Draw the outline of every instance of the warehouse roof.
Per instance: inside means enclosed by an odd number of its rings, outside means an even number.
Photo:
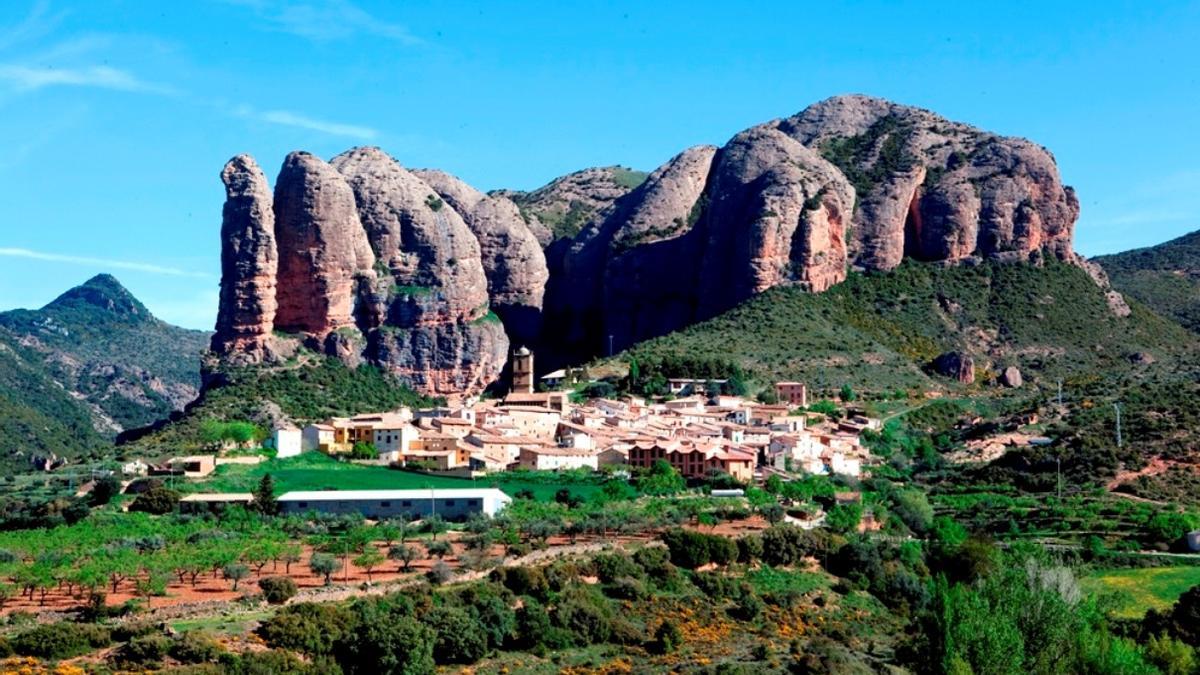
[[[284,494],[277,499],[281,502],[302,501],[350,501],[404,499],[426,499],[432,496],[439,499],[498,498],[506,501],[511,499],[508,495],[495,488],[465,489],[439,488],[427,489],[368,490],[293,491]]]

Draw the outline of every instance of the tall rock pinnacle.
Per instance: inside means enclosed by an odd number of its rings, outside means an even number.
[[[249,155],[239,155],[228,161],[220,175],[227,191],[221,232],[222,242],[222,273],[219,312],[210,348],[217,354],[254,361],[262,360],[271,336],[276,312],[276,278],[278,259],[275,237],[275,220],[270,189],[263,172]]]

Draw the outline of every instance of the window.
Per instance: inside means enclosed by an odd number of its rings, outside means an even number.
[[[411,507],[413,503],[409,500],[402,500],[401,503],[401,507]]]
[[[380,507],[383,508],[390,508],[391,506],[391,502],[389,501],[381,501],[380,503]]]
[[[301,501],[297,503],[298,508],[302,509],[307,508],[308,504],[306,501]]]
[[[476,507],[480,505],[480,500],[476,499],[469,499],[471,500],[467,500],[467,506],[472,507]]]
[[[455,500],[445,500],[444,505],[448,507],[452,507],[455,506]]]

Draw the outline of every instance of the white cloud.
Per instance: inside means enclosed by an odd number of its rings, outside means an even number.
[[[153,264],[133,261],[126,261],[42,252],[22,248],[0,247],[0,256],[88,266],[104,268],[122,269],[169,276],[203,278],[210,278],[209,274]]]
[[[32,91],[54,86],[69,86],[99,88],[122,91],[166,94],[175,93],[172,88],[144,81],[127,71],[107,66],[88,66],[77,68],[58,68],[42,66],[30,66],[10,64],[0,64],[0,81],[5,81],[22,91]]]
[[[37,39],[51,32],[61,21],[66,12],[50,14],[48,10],[49,4],[44,0],[35,2],[26,18],[14,25],[0,28],[0,49],[5,49],[11,46]]]
[[[284,110],[258,111],[249,106],[244,105],[238,107],[233,111],[236,115],[272,124],[316,131],[331,135],[348,137],[363,140],[372,140],[380,134],[376,129],[364,126],[315,119],[298,113]]]
[[[317,0],[300,3],[279,2],[272,0],[226,0],[227,3],[248,7],[273,30],[288,33],[316,42],[326,42],[342,40],[362,35],[367,35],[394,41],[406,45],[418,45],[424,43],[403,25],[378,18],[347,0]]]

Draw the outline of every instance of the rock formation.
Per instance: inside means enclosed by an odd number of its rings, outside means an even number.
[[[278,265],[276,326],[283,331],[304,333],[322,340],[336,329],[354,325],[355,276],[372,271],[375,259],[356,210],[355,195],[342,177],[328,164],[307,152],[292,152],[285,160],[276,184],[274,203],[279,261]]]
[[[499,373],[511,338],[537,348],[541,367],[554,368],[669,332],[719,313],[773,286],[794,285],[818,293],[844,280],[850,270],[890,270],[907,258],[948,263],[1041,261],[1043,254],[1085,265],[1070,249],[1078,203],[1071,188],[1062,185],[1052,155],[1044,148],[1023,139],[1001,137],[922,110],[864,96],[838,96],[813,105],[791,117],[754,126],[733,136],[723,147],[699,146],[686,150],[649,175],[618,167],[590,169],[564,176],[533,192],[494,191],[488,196],[440,170],[408,171],[377,148],[356,148],[327,163],[304,152],[288,155],[272,203],[263,178],[248,158],[235,158],[227,168],[221,317],[213,344],[217,353],[269,359],[272,327],[301,334],[306,343],[352,363],[364,358],[403,376],[425,391],[479,390]],[[273,210],[278,272],[273,279],[270,235]],[[1109,299],[1115,313],[1129,311],[1114,291]]]
[[[933,370],[941,375],[955,379],[964,384],[970,384],[974,382],[975,376],[974,359],[967,353],[954,351],[939,355],[933,362]]]
[[[1009,366],[1001,373],[1001,383],[1008,387],[1015,388],[1020,388],[1023,384],[1023,376],[1021,370],[1015,366]]]
[[[434,394],[479,391],[498,376],[509,345],[500,321],[489,310],[488,289],[477,239],[456,212],[427,185],[377,148],[356,148],[327,163],[309,153],[295,152],[287,156],[277,182],[273,202],[274,228],[270,227],[271,202],[261,175],[248,157],[234,158],[226,169],[227,197],[223,244],[222,308],[212,351],[230,363],[254,362],[275,358],[271,328],[296,335],[305,344],[353,365],[365,360],[391,371],[421,391]],[[274,241],[263,234],[273,229]]]
[[[245,354],[252,361],[261,361],[272,334],[276,310],[276,279],[278,256],[275,238],[275,222],[270,189],[262,171],[251,157],[239,154],[226,164],[221,175],[226,191],[221,233],[222,243],[222,272],[219,310],[211,347],[214,352],[234,358],[239,354]]]
[[[867,269],[892,269],[907,255],[918,259],[954,261],[973,256],[1020,260],[1043,248],[1064,260],[1071,259],[1071,238],[1080,207],[1072,189],[1061,184],[1054,158],[1047,150],[1024,139],[1003,137],[948,120],[928,111],[864,96],[838,96],[814,105],[778,124],[779,129],[836,163],[855,186],[858,198],[854,218],[853,263]]]
[[[516,204],[506,197],[486,195],[450,174],[435,170],[420,170],[413,172],[431,186],[442,199],[460,215],[478,241],[492,308],[501,319],[512,342],[519,344],[534,344],[540,336],[543,297],[549,273],[539,241],[523,220]]]

